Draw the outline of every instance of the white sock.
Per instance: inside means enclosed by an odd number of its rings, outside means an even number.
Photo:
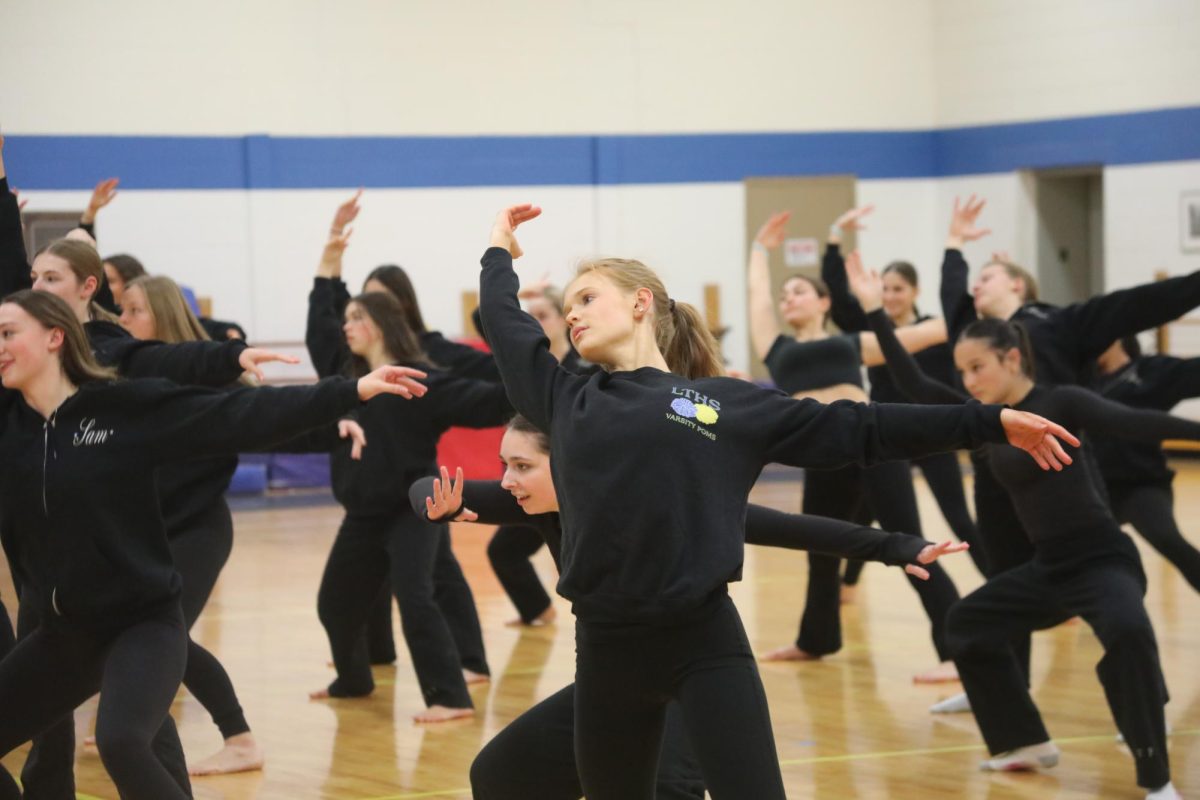
[[[1174,787],[1169,781],[1166,785],[1147,794],[1146,800],[1183,800]]]
[[[929,713],[940,714],[945,714],[971,712],[971,707],[969,699],[966,693],[959,693],[936,703],[930,706]]]

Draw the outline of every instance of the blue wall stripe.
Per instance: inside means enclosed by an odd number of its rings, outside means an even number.
[[[1083,164],[1131,164],[1200,159],[1200,107],[1045,121],[921,131],[592,136],[382,137],[316,137],[66,136],[8,135],[4,156],[12,184],[31,190],[89,189],[101,177],[119,175],[125,189],[308,189],[349,187],[412,188],[536,185],[611,185],[742,181],[745,177],[853,173],[864,179],[942,177]]]

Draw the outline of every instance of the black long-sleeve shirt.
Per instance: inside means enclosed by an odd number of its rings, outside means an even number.
[[[829,288],[831,301],[830,316],[834,323],[844,332],[860,332],[870,329],[867,317],[861,306],[851,292],[845,270],[845,263],[838,244],[828,243],[822,262],[822,278]],[[947,342],[925,348],[913,355],[923,371],[938,380],[953,385],[956,379],[951,346]],[[870,385],[870,398],[877,402],[908,402],[908,398],[892,381],[885,364],[867,367],[867,374]],[[916,323],[927,321],[933,317],[917,314]]]
[[[39,604],[43,618],[53,613],[92,629],[114,630],[175,599],[181,586],[168,547],[157,497],[156,469],[167,463],[234,453],[243,448],[260,448],[336,418],[359,406],[356,381],[333,378],[312,386],[234,390],[229,392],[177,387],[161,380],[86,383],[46,419],[28,406],[19,392],[0,392],[0,520],[0,537],[11,567],[22,586],[23,596]]]
[[[745,524],[745,541],[750,544],[816,552],[847,558],[881,562],[895,567],[915,563],[920,551],[931,543],[911,535],[889,532],[820,516],[790,514],[750,503],[747,508]],[[557,512],[530,515],[525,513],[510,492],[502,488],[500,481],[463,481],[463,506],[476,513],[480,524],[509,525],[526,525],[541,533],[557,566],[561,569],[561,519]],[[409,490],[409,500],[414,512],[427,519],[425,499],[432,496],[434,477],[425,477],[413,483]]]
[[[1098,376],[1092,387],[1108,399],[1133,407],[1168,411],[1183,400],[1200,396],[1200,358],[1184,359],[1167,356],[1146,356],[1137,358],[1112,374]],[[1104,438],[1093,442],[1101,472],[1112,493],[1126,487],[1151,484],[1170,485],[1174,475],[1159,444]]]
[[[319,377],[343,374],[351,356],[342,331],[344,313],[350,297],[346,284],[339,278],[316,277],[310,294],[305,342],[312,362]],[[448,340],[440,332],[428,331],[418,334],[422,350],[434,365],[462,377],[500,383],[500,374],[491,355],[467,345]]]
[[[1119,528],[1098,489],[1095,476],[1081,450],[1063,442],[1063,447],[1077,464],[1060,471],[1044,471],[1023,452],[1013,446],[992,443],[987,446],[989,463],[996,478],[1010,496],[1021,524],[1035,545],[1068,537],[1115,531]],[[1015,408],[1031,412],[1059,423],[1082,438],[1084,432],[1154,443],[1166,438],[1200,439],[1200,423],[1174,417],[1156,410],[1136,409],[1111,401],[1083,387],[1065,385],[1046,387],[1038,384]],[[881,310],[868,315],[897,384],[920,402],[942,403],[969,402],[964,394],[924,375],[896,338],[891,322]]]
[[[911,405],[818,404],[728,377],[689,379],[650,367],[581,377],[562,369],[551,354],[541,326],[520,308],[510,253],[491,247],[482,257],[481,310],[508,393],[518,411],[550,436],[553,474],[563,521],[562,573],[558,588],[581,618],[629,622],[679,619],[739,578],[743,555],[743,532],[748,494],[765,463],[774,461],[797,466],[824,468],[905,458],[1005,439],[998,407],[931,408]]]
[[[353,418],[362,426],[367,442],[360,460],[350,459],[351,441],[338,438],[336,426],[324,426],[286,443],[278,451],[327,451],[331,453],[331,481],[334,496],[348,513],[366,515],[390,514],[407,509],[406,496],[411,482],[437,469],[437,442],[449,427],[489,428],[504,424],[514,414],[502,384],[467,379],[448,372],[413,363],[429,374],[423,381],[429,391],[423,397],[406,400],[390,395],[382,395],[359,407]]]
[[[1047,385],[1087,383],[1095,360],[1116,340],[1175,320],[1200,304],[1200,270],[1191,274],[1099,295],[1088,300],[1061,307],[1040,303],[1026,303],[1009,320],[1021,323],[1028,332],[1035,357],[1037,382]],[[978,318],[968,286],[968,266],[959,249],[946,249],[942,269],[941,300],[951,342],[955,342],[965,327]]]

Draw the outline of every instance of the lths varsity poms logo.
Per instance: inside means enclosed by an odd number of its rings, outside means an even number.
[[[716,441],[716,435],[705,427],[715,425],[719,419],[720,403],[691,389],[685,388],[673,387],[671,393],[677,397],[670,404],[672,412],[665,414],[668,420],[687,426],[711,440]]]

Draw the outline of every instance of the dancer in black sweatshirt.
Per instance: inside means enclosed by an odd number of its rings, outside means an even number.
[[[1151,800],[1178,798],[1170,782],[1163,709],[1167,698],[1153,629],[1143,604],[1145,578],[1136,548],[1119,527],[1099,493],[1086,461],[1077,469],[1048,474],[1028,469],[1014,448],[989,443],[988,457],[996,478],[1008,493],[1034,551],[1031,561],[995,576],[953,608],[948,621],[948,638],[971,705],[992,757],[981,765],[988,770],[1008,770],[1055,766],[1059,758],[1027,689],[1027,679],[1009,641],[1080,615],[1094,629],[1106,653],[1096,668],[1116,723],[1134,755],[1138,784],[1149,790]],[[1034,357],[1022,326],[990,318],[967,326],[955,346],[955,360],[968,393],[977,400],[1006,403],[1016,408],[1066,421],[1074,429],[1146,441],[1168,438],[1200,439],[1200,423],[1114,403],[1078,386],[1045,387],[1034,383]],[[847,273],[886,354],[889,369],[900,388],[919,402],[944,403],[967,402],[966,395],[926,376],[892,336],[892,324],[880,307],[878,276],[865,270],[855,255],[847,262]]]
[[[710,793],[715,798],[780,798],[784,793],[765,698],[753,656],[725,585],[741,572],[746,498],[764,463],[771,461],[818,468],[912,456],[1013,437],[1049,468],[1065,455],[1052,434],[1071,436],[1048,420],[997,407],[967,406],[950,415],[943,409],[803,401],[723,376],[716,345],[695,308],[671,300],[657,277],[639,262],[616,260],[586,263],[566,291],[568,324],[580,356],[609,370],[585,378],[563,370],[549,352],[540,325],[520,309],[512,257],[521,255],[513,231],[541,211],[527,204],[506,209],[495,220],[481,275],[481,312],[508,392],[518,410],[549,435],[555,456],[552,466],[563,518],[561,594],[571,600],[577,620],[576,747],[581,783],[589,800],[651,798],[667,699],[676,698]]]
[[[337,207],[309,298],[309,311],[305,339],[310,358],[319,376],[343,374],[351,358],[341,328],[351,295],[342,279],[343,256],[353,229],[349,227],[360,213],[361,190]],[[404,323],[417,335],[421,349],[433,364],[460,377],[499,382],[500,378],[491,355],[466,345],[451,341],[438,332],[427,329],[412,282],[403,268],[396,265],[381,265],[371,270],[363,284],[362,293],[382,292],[390,294],[399,302]],[[485,678],[487,668],[482,656],[482,643],[475,647],[468,644],[479,627],[472,594],[454,554],[448,549],[440,552],[435,568],[436,599],[465,660],[462,666],[479,679]],[[392,592],[385,581],[368,617],[366,632],[369,662],[373,664],[394,663],[396,656],[392,623]]]
[[[749,257],[748,284],[752,341],[778,388],[797,398],[867,400],[862,387],[862,363],[883,363],[873,334],[867,331],[830,335],[825,327],[831,301],[828,288],[818,279],[794,274],[785,279],[778,311],[796,335],[783,335],[771,304],[768,251],[782,244],[789,212],[773,214],[759,230]],[[903,461],[892,461],[860,469],[855,465],[832,471],[806,470],[802,511],[865,523],[874,515],[885,528],[921,535],[920,519],[909,464]],[[841,649],[839,559],[815,552],[808,554],[809,570],[805,605],[795,643],[765,654],[764,659],[798,661],[817,659]],[[946,613],[959,596],[951,579],[939,565],[934,565],[930,581],[910,580],[930,621],[930,633],[940,665],[915,675],[918,682],[938,682],[957,678],[945,642],[944,624]],[[944,339],[944,325],[933,320],[904,329],[909,345],[919,348]]]
[[[957,453],[942,453],[915,460],[911,464],[920,468],[949,527],[960,540],[972,544],[969,554],[981,573],[986,574],[983,548],[978,545],[976,527],[967,506]],[[844,332],[859,332],[869,330],[865,314],[847,286],[841,244],[844,234],[862,229],[860,220],[875,209],[869,205],[845,211],[831,226],[822,263],[821,276],[829,290],[831,299],[830,318]],[[933,318],[921,314],[916,305],[919,288],[917,271],[908,261],[893,261],[882,270],[885,309],[898,327],[923,323]],[[926,372],[948,383],[953,383],[955,376],[951,347],[943,342],[914,352],[914,357]],[[908,402],[907,398],[896,388],[882,363],[867,368],[871,400],[878,402]],[[847,563],[843,582],[852,586],[856,583],[863,562]],[[880,505],[896,501],[894,495],[877,498]],[[911,473],[897,475],[897,480],[911,482]]]
[[[509,423],[499,451],[506,470],[502,481],[463,481],[461,468],[453,482],[444,467],[440,478],[428,477],[414,483],[408,494],[414,511],[436,521],[452,519],[490,524],[529,523],[548,547],[556,563],[560,564],[562,532],[557,497],[550,471],[549,438],[519,415]],[[474,800],[521,800],[535,796],[542,800],[576,800],[583,796],[574,755],[574,685],[570,685],[527,710],[495,736],[471,763],[471,783]],[[946,543],[935,545],[905,534],[892,534],[828,518],[788,514],[752,504],[747,509],[746,542],[793,549],[816,549],[842,557],[867,559],[903,566],[907,572],[927,579],[928,573],[921,564],[930,564],[941,555],[967,549],[967,545]],[[678,704],[668,706],[655,784],[657,800],[703,800],[705,784],[687,741]]]
[[[1200,592],[1200,552],[1181,533],[1174,514],[1173,471],[1169,469],[1161,444],[1104,437],[1093,441],[1099,467],[1107,489],[1110,505],[1118,521],[1131,523],[1136,530],[1176,567],[1193,588]],[[1107,398],[1134,407],[1168,411],[1183,400],[1200,396],[1200,358],[1184,359],[1161,355],[1143,357],[1136,337],[1129,336],[1117,341],[1100,357],[1093,388]]]
[[[470,627],[448,625],[445,601],[437,602],[441,583],[467,586],[450,549],[448,528],[418,519],[409,512],[405,498],[409,483],[434,468],[438,438],[451,426],[490,427],[501,425],[512,413],[502,385],[466,379],[431,368],[428,381],[432,394],[428,400],[400,409],[386,400],[368,405],[355,415],[369,441],[361,460],[351,459],[349,446],[327,438],[326,444],[336,444],[331,461],[334,496],[347,510],[327,562],[318,597],[318,611],[330,641],[337,677],[327,688],[311,696],[353,697],[373,692],[364,626],[381,585],[389,583],[400,607],[402,626],[427,708],[414,716],[420,722],[435,722],[473,714],[466,679],[486,676],[488,671],[477,613],[469,589],[454,617],[471,621]],[[343,330],[352,361],[349,367],[356,375],[384,363],[425,364],[425,358],[393,295],[373,291],[352,299],[346,306]],[[310,307],[310,326],[330,327],[334,310],[317,296]]]
[[[151,752],[150,740],[164,722],[184,669],[186,635],[179,606],[180,579],[174,568],[155,497],[155,470],[162,464],[268,444],[339,417],[380,392],[423,393],[410,379],[421,372],[399,367],[384,368],[359,381],[331,380],[315,386],[214,393],[145,381],[116,382],[93,360],[83,330],[68,305],[47,293],[21,291],[0,303],[0,376],[6,391],[0,394],[0,456],[8,466],[0,475],[0,536],[12,570],[22,588],[22,602],[37,605],[41,622],[0,664],[0,754],[6,754],[64,716],[97,690],[101,693],[96,736],[102,759],[123,797],[161,799],[187,796]],[[0,798],[21,797],[6,771],[0,769]]]

